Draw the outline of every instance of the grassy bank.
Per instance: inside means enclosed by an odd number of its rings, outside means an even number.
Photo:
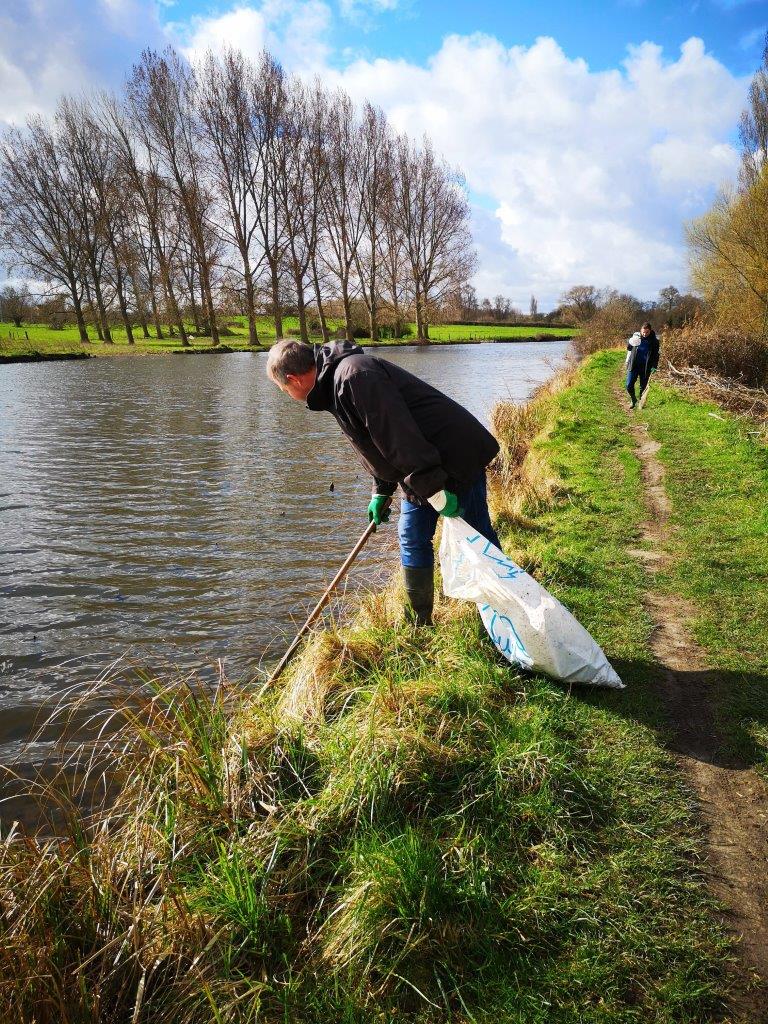
[[[122,731],[90,767],[92,778],[106,765],[117,795],[110,811],[89,825],[70,807],[70,838],[43,847],[7,836],[0,861],[0,1018],[42,1024],[241,1021],[362,1022],[703,1022],[714,1018],[724,989],[724,941],[715,926],[697,860],[699,842],[688,796],[657,737],[659,711],[650,693],[649,624],[640,606],[645,573],[627,554],[643,514],[640,473],[623,415],[611,396],[618,358],[611,352],[589,362],[564,390],[550,389],[522,410],[503,407],[496,418],[505,453],[491,493],[506,547],[572,608],[604,647],[629,686],[625,692],[567,691],[543,678],[520,676],[496,655],[471,608],[443,601],[434,632],[401,624],[394,591],[369,597],[353,625],[316,636],[279,690],[260,703],[223,686],[213,697],[184,684],[146,687],[122,709]]]
[[[768,450],[751,420],[728,415],[714,404],[691,400],[674,388],[654,388],[643,415],[652,436],[662,444],[658,456],[666,468],[666,488],[672,504],[673,550],[677,558],[658,583],[668,591],[692,602],[695,609],[694,634],[707,653],[710,667],[720,669],[726,684],[716,695],[719,703],[717,718],[728,738],[733,754],[768,773],[768,530]]]
[[[153,338],[144,339],[140,329],[134,331],[135,343],[129,346],[124,328],[116,327],[112,330],[113,344],[99,342],[93,328],[89,328],[89,344],[80,343],[77,328],[70,326],[57,331],[39,323],[16,328],[12,323],[0,322],[0,358],[27,356],[37,353],[44,355],[81,353],[85,351],[94,356],[144,355],[166,353],[181,349],[179,337],[156,338],[152,327]],[[430,333],[435,344],[489,340],[546,340],[550,338],[567,339],[575,333],[573,329],[563,328],[517,327],[470,327],[446,324],[432,327]],[[232,319],[221,339],[221,344],[237,351],[249,350],[247,321],[241,317]],[[260,345],[269,347],[275,340],[274,321],[262,316],[257,325]],[[299,325],[297,317],[285,317],[283,323],[284,335],[297,334]],[[190,350],[211,350],[211,339],[191,337]],[[416,325],[411,325],[411,336],[393,341],[385,340],[377,344],[390,345],[414,344]],[[332,321],[329,326],[334,330],[342,324]],[[360,344],[371,345],[370,341],[361,338]],[[192,336],[194,332],[192,325],[186,325]],[[318,334],[313,340],[317,342],[322,340]]]

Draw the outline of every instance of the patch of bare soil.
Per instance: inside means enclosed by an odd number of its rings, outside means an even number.
[[[661,671],[658,678],[659,693],[668,715],[672,735],[670,744],[691,787],[698,799],[707,839],[707,858],[712,889],[725,910],[725,924],[736,939],[740,960],[731,995],[729,1020],[741,1024],[766,1024],[768,1020],[768,785],[754,770],[726,755],[717,719],[718,693],[725,683],[716,671],[709,669],[705,652],[693,639],[688,628],[694,610],[679,598],[653,591],[647,594],[646,606],[655,624],[651,645]],[[637,549],[631,553],[643,560],[651,575],[669,565],[669,502],[664,485],[664,467],[656,456],[660,446],[651,438],[642,420],[631,413],[631,427],[643,468],[648,516],[641,533],[651,550]]]

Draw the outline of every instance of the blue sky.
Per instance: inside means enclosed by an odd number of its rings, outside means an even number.
[[[650,299],[666,284],[688,288],[684,224],[707,209],[719,189],[733,184],[739,163],[736,130],[751,75],[760,62],[768,17],[767,0],[617,0],[593,3],[404,0],[73,0],[4,0],[0,8],[0,124],[52,111],[61,93],[118,86],[143,47],[173,44],[193,60],[207,50],[233,45],[254,56],[266,45],[294,74],[315,75],[382,106],[395,127],[418,138],[426,132],[449,161],[464,170],[472,203],[472,224],[480,262],[475,283],[481,295],[505,294],[524,309],[534,293],[542,310],[553,306],[562,292],[577,282],[616,287]]]
[[[438,47],[440,39],[448,34],[469,35],[480,32],[495,37],[508,46],[531,46],[539,36],[553,36],[571,56],[580,56],[596,71],[614,67],[625,57],[627,45],[652,40],[673,54],[692,34],[703,39],[710,53],[737,75],[751,74],[759,63],[768,22],[768,3],[763,0],[666,0],[615,0],[611,2],[568,2],[564,0],[521,2],[440,0],[352,0],[346,4],[332,4],[337,63],[342,63],[354,56],[391,58],[424,64]],[[226,10],[228,5],[197,0],[178,0],[161,8],[161,20],[177,22]]]

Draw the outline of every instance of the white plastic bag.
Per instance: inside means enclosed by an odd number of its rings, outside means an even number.
[[[448,596],[476,602],[482,619],[494,644],[509,661],[526,669],[543,672],[567,683],[580,683],[617,688],[625,687],[597,643],[562,604],[494,545],[460,518],[444,518],[439,554],[444,593]]]

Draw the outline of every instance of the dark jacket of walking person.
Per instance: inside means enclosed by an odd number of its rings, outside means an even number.
[[[640,385],[640,397],[645,390],[651,374],[657,370],[660,351],[659,341],[650,323],[646,322],[642,326],[641,330],[633,335],[627,342],[628,351],[625,363],[627,371],[626,386],[631,402],[631,408],[635,408],[637,401],[635,393],[635,385],[638,381]]]
[[[330,412],[353,445],[362,463],[373,479],[372,496],[368,508],[369,520],[379,523],[389,519],[388,501],[399,485],[403,493],[398,531],[405,586],[412,615],[418,623],[430,623],[433,599],[433,538],[439,515],[460,515],[498,547],[499,543],[487,509],[485,469],[500,449],[494,437],[473,415],[446,395],[389,360],[366,354],[362,348],[347,340],[313,347],[288,339],[275,344],[268,357],[267,372],[271,379],[293,399],[305,401],[309,410]]]

